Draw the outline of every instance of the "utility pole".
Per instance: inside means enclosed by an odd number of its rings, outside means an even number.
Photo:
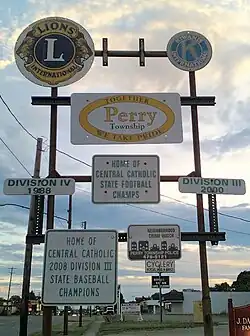
[[[9,267],[10,273],[10,275],[9,284],[7,298],[7,304],[9,303],[11,288],[12,283],[13,273],[16,268],[12,267],[10,269]]]
[[[28,336],[28,306],[30,285],[31,271],[32,260],[33,246],[30,242],[29,244],[26,243],[24,263],[23,276],[22,295],[22,299],[20,315],[20,319],[19,336]],[[34,170],[33,178],[40,178],[41,159],[42,147],[43,139],[38,137],[37,141]],[[35,205],[35,196],[31,196],[29,217],[27,235],[32,234],[35,224],[35,216],[36,212]]]
[[[68,210],[67,209],[68,215],[68,222],[67,220],[68,225],[68,229],[71,229],[72,227],[72,195],[69,195]],[[68,335],[68,306],[65,306],[64,309],[64,320],[63,335]]]
[[[82,323],[83,313],[82,306],[81,304],[79,311],[79,327],[82,327]],[[80,224],[82,224],[82,227],[85,231],[87,226],[87,221],[84,221]],[[90,309],[90,318],[91,316],[91,306],[89,307]]]

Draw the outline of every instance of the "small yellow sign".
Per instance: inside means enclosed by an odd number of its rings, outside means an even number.
[[[193,301],[193,314],[194,322],[197,323],[202,323],[204,322],[203,317],[203,308],[202,301]]]

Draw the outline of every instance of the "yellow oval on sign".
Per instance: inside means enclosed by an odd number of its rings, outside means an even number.
[[[108,141],[115,142],[119,142],[134,143],[147,140],[152,139],[165,134],[168,130],[169,131],[174,124],[175,120],[175,115],[171,108],[167,105],[153,98],[137,95],[115,95],[102,98],[90,103],[81,110],[79,116],[79,122],[82,128],[94,136]],[[132,103],[146,105],[153,107],[161,111],[166,117],[166,121],[159,127],[150,131],[140,132],[142,133],[130,134],[114,133],[106,131],[94,126],[90,123],[88,119],[90,114],[97,109],[102,107],[106,107],[112,104],[117,104],[120,103]]]

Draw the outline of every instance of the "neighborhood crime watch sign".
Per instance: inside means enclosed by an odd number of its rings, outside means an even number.
[[[85,29],[77,23],[68,19],[60,17],[48,17],[35,22],[30,25],[22,32],[17,41],[15,47],[15,58],[18,69],[28,80],[38,85],[49,87],[59,87],[69,85],[77,81],[87,74],[91,67],[93,62],[95,53],[93,40]]]
[[[44,266],[43,275],[42,298],[42,304],[47,305],[70,305],[74,304],[79,305],[83,304],[90,305],[95,304],[100,305],[115,304],[117,297],[117,279],[118,233],[114,230],[53,230],[46,231],[45,238]]]
[[[91,94],[75,93],[71,95],[71,143],[75,145],[118,144],[141,144],[148,143],[152,144],[169,143],[182,143],[183,137],[180,94],[175,93],[134,94],[126,93],[119,93],[112,95],[95,93]]]
[[[182,177],[178,179],[179,190],[181,193],[185,193],[208,194],[222,194],[241,195],[245,195],[246,191],[245,181],[241,179],[214,178],[189,177]]]
[[[5,179],[4,184],[3,191],[5,195],[73,195],[75,191],[75,180],[70,178],[40,178],[20,179],[14,178],[16,179]]]
[[[157,260],[161,259],[164,260],[168,259],[175,260],[181,258],[181,236],[180,227],[177,225],[172,225],[155,224],[151,225],[129,225],[127,234],[128,240],[127,249],[128,247],[128,260],[142,260],[153,259]]]
[[[102,155],[93,155],[92,172],[92,203],[160,203],[160,176],[159,157],[155,155],[140,156],[132,155],[116,155],[112,156]]]

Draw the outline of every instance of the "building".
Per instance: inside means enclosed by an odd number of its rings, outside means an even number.
[[[202,300],[202,291],[185,291],[181,292],[174,290],[170,291],[170,292],[162,294],[162,301],[164,309],[164,314],[193,314],[193,302]],[[212,309],[213,314],[224,314],[228,312],[228,298],[232,298],[234,306],[240,306],[250,304],[250,292],[210,292]],[[143,306],[143,310],[146,312],[155,314],[159,312],[160,308],[159,299],[159,293],[156,293],[151,296],[151,300],[144,301]]]

